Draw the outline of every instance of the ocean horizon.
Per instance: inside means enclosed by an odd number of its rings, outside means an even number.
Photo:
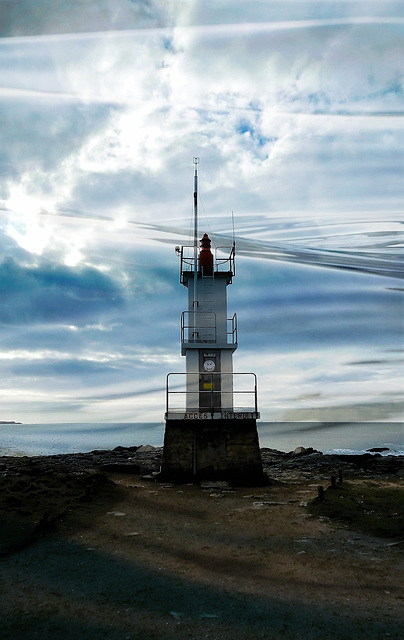
[[[158,447],[163,446],[165,422],[139,423],[49,423],[27,424],[0,424],[0,456],[22,456],[53,455],[69,453],[83,453],[103,449],[113,449],[118,446],[125,447],[147,445]],[[385,455],[404,455],[404,425],[402,421],[392,422],[381,421],[377,422],[263,422],[257,421],[260,448],[266,447],[286,451],[293,451],[297,446],[311,447],[328,454],[336,453],[353,454],[363,453],[374,447],[387,448]]]

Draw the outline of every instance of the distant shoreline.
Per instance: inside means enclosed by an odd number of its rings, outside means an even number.
[[[23,424],[21,422],[11,421],[6,421],[0,420],[0,425],[3,424],[7,425],[12,424],[19,425]]]

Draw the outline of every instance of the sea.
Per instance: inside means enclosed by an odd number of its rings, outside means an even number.
[[[33,424],[0,424],[0,456],[27,456],[50,455],[108,449],[112,449],[118,446],[133,446],[148,445],[159,447],[163,445],[164,433],[164,422],[150,423],[65,423]],[[298,446],[311,447],[325,453],[361,454],[375,447],[389,449],[381,455],[404,455],[404,422],[257,422],[260,446],[287,452],[292,451]],[[348,442],[350,448],[343,448]]]

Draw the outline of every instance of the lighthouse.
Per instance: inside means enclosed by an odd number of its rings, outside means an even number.
[[[257,405],[257,383],[255,374],[251,372],[236,373],[233,369],[233,355],[238,346],[237,316],[227,314],[227,290],[235,276],[235,241],[229,246],[212,246],[212,240],[207,233],[200,234],[198,227],[198,158],[194,158],[194,231],[193,244],[176,248],[180,261],[180,282],[188,291],[188,305],[181,315],[181,353],[186,359],[186,373],[171,372],[167,376],[164,449],[163,454],[162,477],[174,480],[224,480],[243,485],[263,484],[263,476],[256,421],[259,416]]]

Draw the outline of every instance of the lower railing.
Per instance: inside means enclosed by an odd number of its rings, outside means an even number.
[[[228,373],[224,372],[216,373],[196,372],[194,373],[171,373],[167,374],[166,395],[166,419],[206,419],[221,418],[235,419],[259,418],[257,398],[257,381],[255,373]]]

